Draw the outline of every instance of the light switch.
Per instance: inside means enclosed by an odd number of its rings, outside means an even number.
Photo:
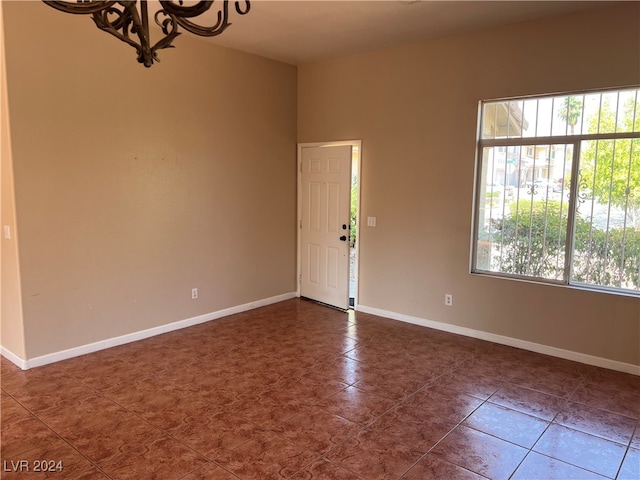
[[[367,217],[367,226],[371,227],[375,227],[376,225],[376,217]]]
[[[11,229],[9,225],[4,225],[3,228],[4,234],[4,238],[6,239],[10,239],[11,237]]]

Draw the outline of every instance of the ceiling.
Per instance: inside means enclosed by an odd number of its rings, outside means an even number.
[[[542,17],[601,7],[613,3],[605,1],[448,1],[416,0],[356,1],[252,0],[250,12],[243,17],[237,14],[230,4],[230,19],[233,24],[221,35],[207,40],[216,44],[296,65],[367,52],[490,27],[526,21]]]

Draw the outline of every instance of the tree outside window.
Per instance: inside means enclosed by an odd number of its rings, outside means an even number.
[[[479,181],[475,209],[475,238],[472,270],[477,273],[523,278],[634,294],[640,291],[640,97],[638,89],[621,90],[483,103],[481,115],[483,137],[479,141]],[[519,151],[518,155],[507,158],[506,151]],[[510,197],[501,193],[511,191]]]

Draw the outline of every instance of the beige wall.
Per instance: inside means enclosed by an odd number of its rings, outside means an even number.
[[[10,166],[13,159],[18,242],[2,243],[2,344],[25,360],[295,290],[295,142],[363,139],[361,216],[377,216],[376,228],[361,227],[360,301],[362,305],[471,328],[640,366],[640,299],[468,275],[477,101],[481,99],[640,83],[639,9],[635,4],[459,36],[338,60],[297,68],[210,45],[184,34],[176,42],[176,49],[159,52],[162,62],[147,70],[136,63],[133,49],[96,29],[90,18],[61,14],[38,2],[4,2],[12,152],[2,151],[2,215],[12,208]],[[444,308],[443,293],[454,293],[454,308]],[[199,287],[200,299],[190,300],[191,287]],[[3,122],[3,149],[8,133]]]
[[[510,26],[299,67],[298,142],[362,139],[361,217],[377,216],[376,228],[361,226],[360,281],[359,302],[365,306],[459,326],[640,366],[640,299],[469,275],[469,260],[477,110],[479,99],[640,84],[640,12],[638,3],[629,3],[601,10]],[[444,307],[444,293],[454,294],[454,308]]]
[[[25,360],[24,330],[22,312],[16,230],[13,175],[8,104],[7,99],[3,18],[3,3],[0,1],[0,200],[1,204],[0,215],[3,232],[0,238],[0,345],[14,355]],[[4,238],[4,226],[9,227],[11,238]]]
[[[214,46],[185,34],[175,41],[176,49],[159,51],[161,62],[148,70],[136,62],[134,49],[95,28],[91,18],[64,14],[38,2],[10,2],[5,5],[8,85],[23,298],[26,353],[27,359],[295,291],[296,67]],[[199,299],[191,300],[191,288],[199,288]]]

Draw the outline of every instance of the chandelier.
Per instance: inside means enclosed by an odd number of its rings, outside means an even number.
[[[136,49],[138,62],[149,68],[155,61],[159,61],[157,51],[166,48],[173,48],[172,42],[179,35],[178,26],[199,36],[212,37],[220,34],[230,26],[228,0],[221,0],[222,5],[217,12],[217,20],[213,26],[202,26],[191,21],[211,9],[216,0],[197,1],[188,6],[183,5],[183,0],[158,0],[160,5],[154,16],[155,23],[159,26],[164,36],[154,44],[151,44],[149,28],[148,0],[140,0],[139,5],[137,0],[119,1],[103,0],[79,0],[75,3],[57,0],[42,0],[48,5],[65,13],[80,14],[90,14],[97,27],[130,45]],[[235,1],[235,10],[240,15],[244,15],[250,11],[250,0],[244,0],[241,5],[241,1]]]

